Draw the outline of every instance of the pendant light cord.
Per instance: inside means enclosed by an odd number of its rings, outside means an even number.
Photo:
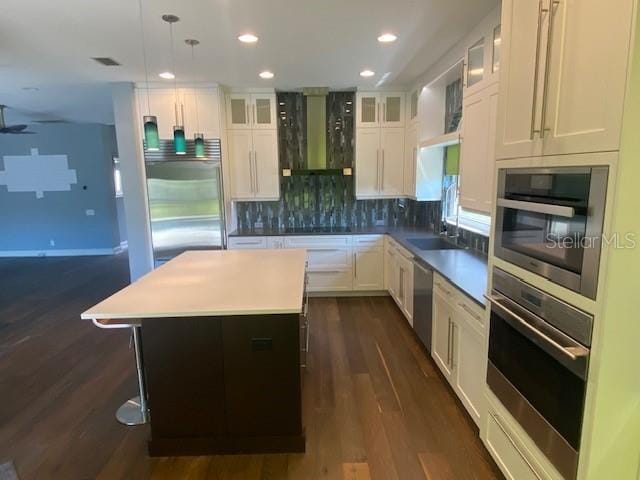
[[[193,88],[195,100],[196,121],[197,129],[198,133],[202,133],[200,132],[199,123],[199,115],[198,96],[198,92],[194,81],[194,86]],[[192,60],[193,71],[195,72],[195,68],[196,64],[195,63],[194,44],[191,44],[191,48]]]
[[[148,67],[146,51],[146,46],[144,29],[143,12],[143,7],[142,0],[139,0],[139,8],[140,30],[141,34],[142,50],[143,60],[145,72],[146,94],[147,98],[147,107],[148,115],[151,116],[150,105],[149,84],[148,71]]]
[[[178,116],[178,101],[177,78],[175,64],[174,44],[173,27],[173,23],[169,22],[170,32],[170,48],[172,68],[174,76],[174,93],[175,109],[176,125],[181,125]]]

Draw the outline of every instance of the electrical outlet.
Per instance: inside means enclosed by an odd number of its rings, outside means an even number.
[[[55,245],[55,241],[54,239],[50,239],[49,243],[50,245],[50,246],[54,247]]]
[[[86,211],[85,209],[86,216],[94,216],[95,214],[95,210],[93,209],[87,209]]]

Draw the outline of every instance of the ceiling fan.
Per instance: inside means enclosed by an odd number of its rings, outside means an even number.
[[[0,134],[33,134],[37,132],[25,131],[28,126],[24,124],[14,125],[6,125],[4,117],[4,110],[6,107],[6,105],[0,105]]]

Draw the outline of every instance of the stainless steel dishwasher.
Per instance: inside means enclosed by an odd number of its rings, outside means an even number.
[[[413,303],[413,327],[416,333],[428,351],[431,352],[432,329],[432,311],[433,289],[433,270],[414,261],[414,280]]]

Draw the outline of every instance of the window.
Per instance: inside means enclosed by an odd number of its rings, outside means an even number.
[[[114,157],[113,160],[114,172],[113,170],[114,176],[114,182],[115,192],[116,198],[123,196],[122,184],[120,168],[120,163],[118,157]]]
[[[466,210],[459,206],[458,199],[459,175],[446,175],[444,178],[444,195],[442,212],[444,221],[449,225],[454,226],[485,236],[489,236],[491,227],[491,216],[483,213]]]

